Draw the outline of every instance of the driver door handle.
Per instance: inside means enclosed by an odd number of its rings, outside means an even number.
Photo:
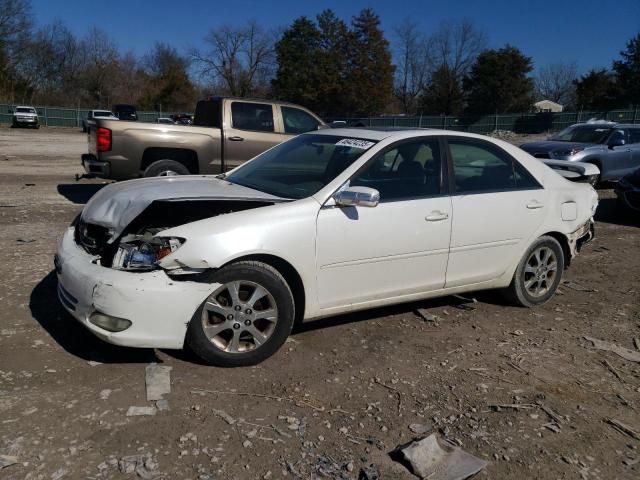
[[[544,204],[537,201],[537,200],[533,200],[525,206],[529,209],[539,209],[544,207]]]
[[[227,138],[231,141],[243,141],[244,139],[243,137],[237,136]]]
[[[449,215],[448,213],[439,211],[434,211],[425,217],[425,220],[431,222],[435,222],[444,220],[448,219]]]

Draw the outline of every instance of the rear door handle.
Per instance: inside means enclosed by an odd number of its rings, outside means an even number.
[[[431,222],[435,222],[444,220],[448,219],[449,215],[448,213],[439,211],[434,211],[425,217],[425,220]]]
[[[243,137],[235,136],[227,138],[231,141],[243,141],[244,139]]]
[[[529,209],[539,209],[544,207],[544,204],[537,201],[538,200],[534,200],[529,203],[525,206]]]

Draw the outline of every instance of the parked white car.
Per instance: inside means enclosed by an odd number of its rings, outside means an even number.
[[[118,120],[118,118],[112,111],[106,110],[90,110],[87,114],[86,118],[82,120],[83,128],[83,132],[88,132],[90,123],[96,119],[101,119]]]
[[[283,343],[296,322],[379,306],[482,289],[503,289],[516,304],[533,307],[552,298],[563,272],[582,245],[593,237],[593,217],[598,202],[595,190],[588,184],[570,182],[525,152],[502,141],[477,135],[434,130],[405,130],[328,129],[296,136],[222,176],[189,176],[133,180],[104,186],[90,201],[62,238],[55,261],[59,282],[59,298],[66,309],[90,331],[110,343],[138,347],[181,348],[186,344],[205,360],[219,366],[251,365],[270,357]]]

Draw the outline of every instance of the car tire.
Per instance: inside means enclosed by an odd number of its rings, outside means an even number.
[[[221,367],[234,367],[255,365],[273,355],[283,344],[291,332],[295,316],[295,304],[291,289],[282,275],[270,265],[255,261],[241,261],[226,266],[212,274],[209,281],[218,285],[198,309],[189,323],[186,339],[186,344],[196,355],[209,364]]]
[[[191,173],[188,168],[180,163],[173,160],[166,159],[153,162],[144,172],[144,177],[168,176],[181,175],[188,175]]]
[[[510,285],[505,291],[506,297],[514,304],[525,307],[531,307],[545,303],[554,295],[560,283],[565,264],[563,250],[560,244],[555,238],[548,236],[542,236],[536,240],[525,253],[518,265]]]

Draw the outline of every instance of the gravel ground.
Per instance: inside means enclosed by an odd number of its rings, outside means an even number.
[[[435,430],[489,463],[479,478],[640,479],[640,365],[609,351],[597,350],[585,335],[635,350],[633,339],[640,337],[640,236],[639,223],[616,212],[612,191],[601,189],[596,238],[574,261],[557,296],[545,306],[529,310],[505,305],[496,293],[483,292],[466,299],[450,297],[311,322],[295,334],[275,356],[257,367],[227,370],[205,366],[188,353],[164,350],[118,348],[101,342],[82,329],[57,303],[52,257],[63,230],[102,183],[96,180],[74,180],[87,137],[76,131],[44,128],[36,131],[0,129],[0,262],[4,271],[0,283],[0,479],[151,478],[180,479],[324,478],[339,479],[374,478],[374,470],[384,479],[415,478],[396,458],[395,447]],[[126,416],[130,406],[154,406],[145,395],[145,368],[153,362],[172,368],[168,408],[151,416]],[[417,308],[425,308],[435,321],[426,321],[414,313]],[[625,433],[608,422],[612,419],[632,428]]]

